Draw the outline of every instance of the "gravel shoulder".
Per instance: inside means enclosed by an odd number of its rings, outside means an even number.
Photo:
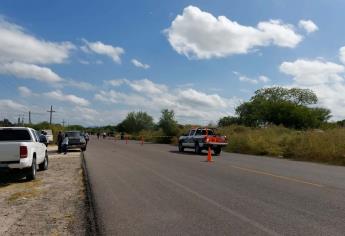
[[[49,170],[38,172],[36,181],[27,182],[15,173],[0,173],[0,235],[88,235],[87,212],[87,207],[84,181],[81,163],[81,156],[79,151],[74,152],[70,152],[66,155],[56,154],[56,147],[49,147]]]

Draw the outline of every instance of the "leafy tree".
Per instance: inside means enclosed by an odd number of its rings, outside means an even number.
[[[236,108],[236,112],[240,119],[245,125],[252,126],[257,126],[263,124],[268,124],[283,125],[287,127],[299,129],[319,127],[322,123],[326,122],[330,117],[330,112],[328,109],[320,108],[312,108],[308,106],[317,103],[317,97],[314,92],[308,89],[302,89],[296,88],[288,89],[280,87],[274,87],[270,88],[264,88],[256,91],[254,96],[247,102],[245,102]]]
[[[128,113],[126,118],[117,126],[119,131],[121,132],[121,131],[133,134],[134,133],[138,133],[143,130],[148,130],[153,128],[154,127],[153,118],[145,112],[144,112],[138,111],[140,112],[132,112]]]
[[[241,121],[239,117],[229,116],[221,118],[218,122],[218,126],[223,127],[233,125],[240,125],[241,123]]]
[[[176,120],[175,119],[174,111],[173,110],[169,111],[168,109],[163,109],[161,112],[162,114],[158,123],[158,127],[161,128],[165,136],[174,136],[178,134],[178,125]],[[166,143],[170,143],[171,139],[171,137],[166,137],[168,138],[164,138],[164,142]]]
[[[10,127],[14,125],[9,121],[9,120],[5,118],[3,121],[0,121],[0,126],[6,127]]]

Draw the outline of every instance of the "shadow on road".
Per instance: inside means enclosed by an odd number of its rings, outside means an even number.
[[[188,151],[180,152],[177,150],[170,150],[169,152],[171,153],[183,155],[198,156],[205,156],[208,154],[203,152],[201,154],[197,154],[193,151]]]
[[[25,177],[24,173],[18,171],[12,170],[0,170],[0,188],[3,187],[5,187],[13,183],[19,183],[26,182],[26,179],[23,178]]]

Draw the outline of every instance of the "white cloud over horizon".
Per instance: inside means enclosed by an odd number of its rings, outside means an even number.
[[[289,24],[285,24],[279,20],[272,20],[259,22],[256,27],[242,25],[223,16],[214,17],[211,13],[201,10],[197,7],[193,6],[189,6],[183,9],[182,15],[179,15],[172,21],[171,26],[164,31],[169,42],[175,51],[191,59],[206,59],[224,57],[236,54],[245,54],[259,47],[274,45],[281,47],[294,48],[302,41],[303,37],[295,32],[294,27]]]
[[[89,101],[84,98],[82,98],[72,94],[65,94],[60,90],[54,90],[54,91],[43,93],[43,95],[51,99],[60,101],[64,102],[68,102],[73,104],[83,106],[87,106],[90,104]]]
[[[94,98],[96,101],[100,101],[106,104],[115,104],[128,106],[134,109],[138,109],[146,111],[157,119],[159,117],[161,109],[165,108],[174,110],[176,115],[179,119],[183,118],[187,119],[206,120],[216,122],[220,117],[233,114],[235,105],[238,105],[240,99],[234,97],[232,98],[226,98],[222,97],[217,94],[209,94],[190,88],[170,88],[166,85],[162,84],[158,84],[148,79],[143,79],[141,80],[120,80],[122,85],[126,84],[131,91],[124,93],[113,89],[105,90],[101,90],[95,94]]]
[[[318,60],[318,59],[313,60],[299,59],[292,62],[283,62],[279,68],[282,73],[292,76],[293,82],[288,86],[293,87],[305,88],[313,90],[319,98],[318,104],[331,110],[333,118],[332,119],[345,119],[345,80],[344,76],[345,66],[331,62]]]

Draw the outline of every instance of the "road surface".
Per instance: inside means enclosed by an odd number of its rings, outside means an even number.
[[[196,155],[192,152],[178,153],[176,147],[170,145],[148,144],[141,146],[139,142],[131,141],[127,144],[121,141],[92,139],[85,154],[86,165],[94,198],[98,224],[103,234],[108,235],[298,235],[345,235],[345,168],[325,165],[271,158],[237,154],[223,153],[211,163],[205,162],[207,155]]]

